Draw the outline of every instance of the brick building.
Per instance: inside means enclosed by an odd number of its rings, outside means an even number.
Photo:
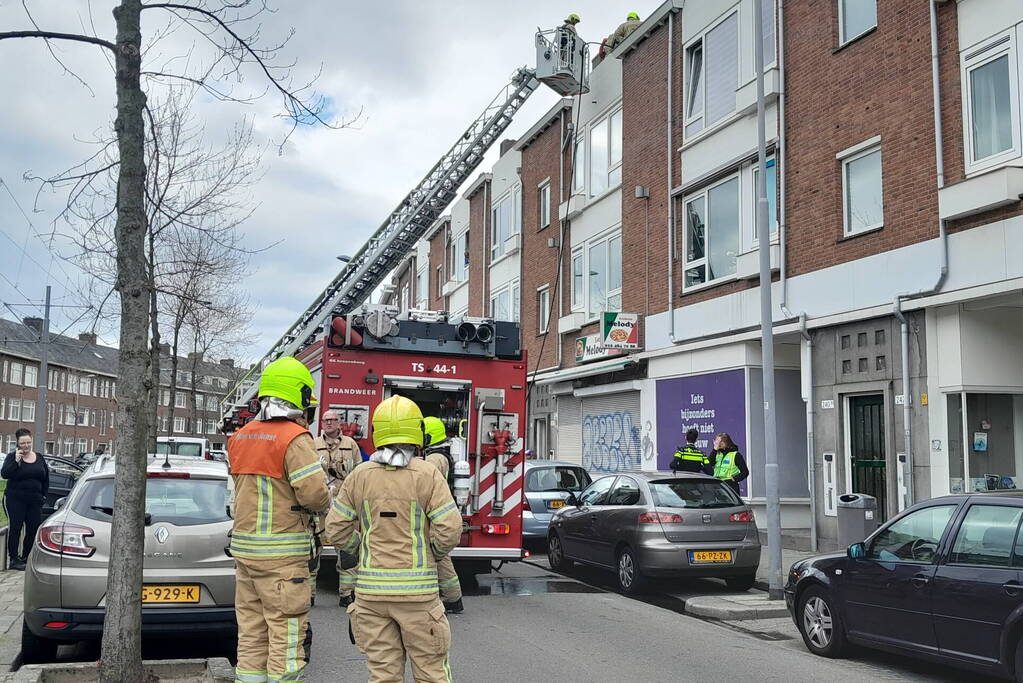
[[[531,383],[528,441],[540,453],[576,461],[597,473],[664,468],[688,426],[700,428],[704,447],[719,430],[732,434],[753,470],[743,492],[755,507],[764,504],[758,233],[755,216],[757,173],[755,30],[764,36],[768,195],[783,526],[815,531],[825,544],[835,542],[836,496],[855,491],[877,497],[882,519],[930,495],[1023,484],[1023,270],[1011,256],[1023,241],[1023,5],[1012,0],[763,2],[763,22],[755,25],[752,0],[705,4],[668,0],[652,11],[639,28],[592,70],[587,95],[558,101],[456,203],[417,253],[415,270],[428,272],[429,307],[475,315],[516,310],[500,296],[516,286]],[[597,316],[607,309],[640,315],[641,348],[616,357],[597,343]],[[518,247],[513,269],[497,257],[496,238]],[[507,202],[512,202],[509,234],[502,229]]]
[[[77,339],[63,336],[51,336],[48,364],[46,420],[45,437],[35,436],[37,447],[44,446],[47,453],[72,457],[84,452],[93,452],[102,445],[110,454],[116,435],[116,411],[118,350],[97,344],[95,335],[83,332]],[[164,435],[199,436],[209,439],[215,447],[223,447],[227,440],[220,432],[220,402],[237,380],[240,372],[229,359],[214,363],[194,356],[179,359],[175,408],[171,409],[169,357],[165,355],[158,410],[159,434]],[[22,426],[34,431],[40,366],[38,336],[42,320],[26,317],[24,324],[0,319],[0,432],[5,453],[14,450],[14,431]]]

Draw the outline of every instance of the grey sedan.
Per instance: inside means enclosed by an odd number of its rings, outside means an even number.
[[[590,484],[592,479],[585,469],[579,465],[566,462],[546,460],[527,460],[525,464],[525,505],[523,513],[523,536],[527,539],[546,539],[550,522],[554,512],[564,507],[569,493],[578,494]]]
[[[642,591],[649,577],[721,577],[733,590],[747,590],[753,586],[760,559],[759,535],[752,512],[732,490],[717,480],[702,474],[659,472],[644,472],[605,476],[596,480],[578,496],[571,496],[567,505],[553,516],[548,537],[548,556],[553,570],[568,570],[576,562],[614,570],[620,591],[631,594]]]

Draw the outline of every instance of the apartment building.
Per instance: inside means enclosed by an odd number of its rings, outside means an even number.
[[[102,447],[110,454],[114,449],[118,370],[118,350],[98,344],[94,334],[83,333],[77,338],[53,335],[49,346],[46,417],[46,435],[35,440],[47,453],[72,457]],[[227,440],[220,431],[220,402],[237,380],[239,371],[229,359],[214,363],[194,356],[179,359],[176,396],[171,409],[170,373],[168,364],[162,373],[158,417],[160,434],[206,437],[217,447],[223,447]],[[24,324],[0,319],[0,431],[4,452],[14,451],[16,429],[25,427],[34,431],[37,406],[37,390],[40,372],[38,334],[43,320],[26,317]],[[162,360],[167,365],[169,355]]]

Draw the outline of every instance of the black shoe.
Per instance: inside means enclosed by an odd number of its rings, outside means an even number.
[[[27,566],[25,562],[18,561],[11,564],[10,567],[11,569],[19,571],[25,571]]]
[[[310,603],[310,607],[316,606],[315,605],[315,596],[311,596]]]
[[[461,614],[464,610],[464,608],[461,597],[457,600],[452,602],[444,602],[443,604],[445,608],[446,613],[455,614]]]
[[[354,596],[350,594],[348,595],[339,595],[339,606],[344,609],[351,605],[354,601]]]

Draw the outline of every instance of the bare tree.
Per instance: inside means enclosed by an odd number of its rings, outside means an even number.
[[[144,3],[140,0],[121,0],[113,10],[117,33],[112,41],[89,33],[74,34],[43,30],[33,19],[26,0],[24,4],[32,29],[0,32],[0,41],[24,38],[75,42],[100,47],[112,58],[116,97],[115,135],[117,177],[112,251],[115,255],[114,287],[120,300],[120,350],[117,453],[118,457],[100,677],[101,683],[145,681],[141,660],[141,596],[147,442],[150,434],[152,393],[159,388],[152,383],[149,341],[154,285],[151,273],[147,272],[149,220],[146,209],[147,175],[146,134],[147,95],[143,85],[172,81],[191,84],[224,101],[244,101],[222,85],[225,75],[252,69],[264,79],[268,91],[280,96],[291,133],[299,125],[342,127],[350,122],[332,122],[325,111],[327,102],[310,91],[311,83],[295,87],[290,76],[292,64],[279,64],[282,43],[261,48],[259,17],[267,10],[265,0],[202,0]],[[143,47],[141,19],[144,10],[165,14],[167,23],[153,35],[157,37],[184,28],[194,32],[211,55],[204,68],[191,67],[201,60],[166,58],[162,63],[144,64],[144,51],[162,59],[150,43]]]

